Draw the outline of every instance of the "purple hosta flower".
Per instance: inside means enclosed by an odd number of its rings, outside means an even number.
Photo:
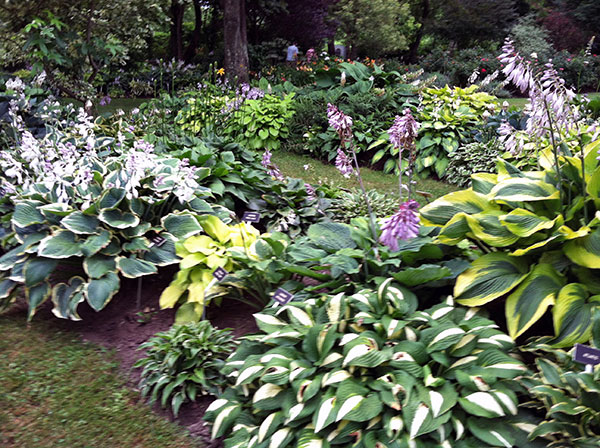
[[[306,55],[307,62],[309,63],[315,58],[316,54],[314,48],[309,48],[311,49],[307,50]]]
[[[398,239],[407,240],[416,237],[419,232],[419,216],[417,212],[419,205],[415,200],[410,200],[401,204],[399,210],[389,218],[384,221],[381,228],[382,232],[378,241],[387,246],[393,251],[398,251]]]
[[[111,97],[108,95],[106,95],[100,99],[99,104],[101,106],[105,106],[111,103]]]
[[[408,108],[403,111],[404,116],[396,116],[392,127],[387,131],[389,136],[390,141],[394,147],[401,150],[406,149],[411,149],[414,147],[414,143],[418,133],[419,124],[412,115],[410,110]]]
[[[353,121],[351,117],[345,114],[341,111],[334,105],[328,102],[327,114],[329,126],[336,130],[342,139],[347,138],[351,138],[352,134],[352,129]]]
[[[276,164],[271,161],[272,153],[268,149],[264,151],[262,159],[261,164],[267,171],[270,176],[275,179],[281,181],[285,181],[285,178],[279,169]]]
[[[351,160],[341,148],[338,148],[337,152],[337,156],[335,162],[335,166],[345,178],[350,178],[351,175],[355,173]]]
[[[309,183],[305,183],[304,186],[307,192],[307,198],[311,200],[313,200],[317,199],[317,196],[315,188],[310,184]]]
[[[514,46],[512,40],[506,39],[499,59],[505,66],[502,70],[507,77],[508,81],[512,82],[523,92],[534,85],[534,78],[529,64],[519,55]]]
[[[148,154],[154,152],[154,145],[142,139],[138,139],[134,144],[134,149],[138,151],[142,151]]]

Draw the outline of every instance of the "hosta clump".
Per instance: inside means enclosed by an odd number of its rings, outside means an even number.
[[[327,211],[333,214],[332,219],[336,221],[348,223],[354,218],[362,216],[368,216],[368,208],[364,199],[362,192],[357,190],[347,191],[343,191],[334,199],[331,202],[331,206]],[[391,215],[398,210],[398,198],[392,195],[380,193],[375,190],[371,190],[366,193],[370,204],[376,217],[381,218]]]
[[[461,187],[465,187],[469,186],[471,179],[471,175],[480,172],[494,173],[496,170],[496,159],[501,156],[504,150],[501,144],[495,139],[485,142],[477,142],[468,144],[460,147],[455,151],[449,154],[449,163],[445,175],[445,180],[450,183]]]
[[[171,308],[178,303],[183,303],[177,312],[177,322],[196,321],[202,317],[205,306],[209,305],[212,298],[227,292],[219,287],[213,275],[215,269],[222,268],[229,272],[233,271],[234,263],[227,250],[234,248],[239,248],[252,257],[251,249],[260,233],[251,225],[244,223],[228,225],[221,221],[218,217],[211,215],[206,215],[198,218],[201,227],[202,233],[177,242],[175,246],[176,254],[181,257],[180,270],[173,281],[163,292],[160,298],[160,308]]]
[[[139,350],[147,350],[147,355],[135,363],[134,367],[143,368],[139,386],[143,396],[149,396],[153,402],[159,399],[164,408],[169,401],[175,416],[183,402],[188,400],[194,401],[198,395],[219,394],[227,382],[220,372],[226,358],[236,346],[230,329],[218,330],[207,321],[173,326],[170,330],[157,334],[147,342],[139,346]]]
[[[420,210],[423,224],[440,227],[438,241],[445,244],[457,244],[466,239],[473,242],[484,251],[483,255],[473,262],[472,267],[458,277],[454,292],[458,302],[470,306],[480,306],[501,297],[506,297],[506,317],[510,335],[515,338],[522,334],[541,318],[551,305],[556,346],[565,347],[589,340],[592,330],[592,316],[599,312],[600,276],[600,168],[597,158],[600,141],[595,141],[582,148],[584,165],[578,156],[560,155],[558,162],[562,174],[558,176],[551,148],[541,151],[539,157],[541,171],[522,171],[502,159],[498,163],[498,174],[476,174],[472,176],[472,188],[448,194]],[[581,179],[585,177],[585,191]]]
[[[520,380],[531,401],[524,404],[544,416],[544,420],[529,435],[529,440],[542,440],[551,448],[559,447],[594,448],[599,445],[600,437],[600,370],[596,369],[594,373],[584,373],[582,365],[573,361],[571,354],[550,347],[541,340],[521,348],[537,356],[535,363],[536,368],[533,374],[525,376]]]
[[[289,304],[254,315],[262,333],[244,342],[228,360],[223,370],[232,380],[232,386],[208,408],[205,418],[212,423],[212,438],[226,436],[227,447],[270,448],[321,446],[364,447],[512,447],[522,435],[515,425],[519,422],[516,396],[509,387],[514,378],[526,371],[524,364],[507,354],[515,343],[489,320],[476,311],[453,306],[451,299],[425,311],[417,311],[417,297],[407,289],[394,285],[389,278],[376,290],[363,290],[353,295],[338,294]]]

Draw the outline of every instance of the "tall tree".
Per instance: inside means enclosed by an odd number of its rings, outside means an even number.
[[[245,0],[222,0],[224,28],[225,60],[225,70],[227,75],[230,80],[236,79],[242,82],[248,82],[249,77],[248,72],[249,59],[248,59]]]
[[[170,12],[171,20],[171,28],[169,46],[171,59],[182,60],[183,58],[183,21],[186,7],[186,3],[182,0],[171,0]]]

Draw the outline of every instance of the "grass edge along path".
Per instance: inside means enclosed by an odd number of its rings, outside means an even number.
[[[154,413],[151,407],[141,401],[139,393],[125,387],[125,379],[113,354],[102,348],[83,342],[74,335],[59,331],[48,322],[36,321],[28,327],[24,315],[13,313],[0,315],[0,332],[3,336],[0,340],[0,446],[4,448],[116,448],[189,448],[202,446],[187,434],[184,428]]]

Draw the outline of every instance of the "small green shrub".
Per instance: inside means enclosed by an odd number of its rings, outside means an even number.
[[[445,180],[450,183],[462,187],[468,187],[471,181],[471,175],[480,172],[494,173],[496,170],[496,161],[503,153],[504,149],[498,140],[494,139],[484,143],[477,142],[468,144],[460,147],[455,151],[449,154],[450,161],[446,170]]]
[[[350,223],[351,219],[363,216],[368,216],[368,208],[363,195],[361,191],[355,189],[351,191],[342,191],[336,198],[331,201],[331,207],[327,210],[332,213],[332,219],[339,222]],[[396,195],[379,193],[377,190],[371,190],[367,192],[368,200],[376,217],[381,218],[391,215],[397,211],[399,204],[398,199]]]
[[[143,396],[149,396],[152,402],[159,400],[164,408],[169,401],[174,414],[177,415],[180,407],[187,400],[194,401],[198,395],[221,394],[226,379],[220,374],[225,359],[236,346],[230,329],[218,330],[207,321],[174,326],[166,332],[159,333],[138,348],[138,350],[147,350],[147,355],[135,363],[134,368],[143,368],[139,386]]]
[[[518,415],[516,395],[509,387],[527,368],[507,353],[515,343],[498,329],[493,322],[476,312],[453,306],[452,299],[425,311],[416,311],[418,298],[411,292],[388,279],[375,290],[364,290],[352,295],[340,294],[290,303],[282,308],[267,310],[254,316],[262,333],[255,338],[244,342],[228,360],[223,370],[235,383],[208,408],[205,418],[212,423],[212,438],[226,436],[225,446],[282,448],[294,446],[415,447],[450,446],[459,448],[493,446],[523,446],[517,438],[526,436],[514,424],[523,420]]]

